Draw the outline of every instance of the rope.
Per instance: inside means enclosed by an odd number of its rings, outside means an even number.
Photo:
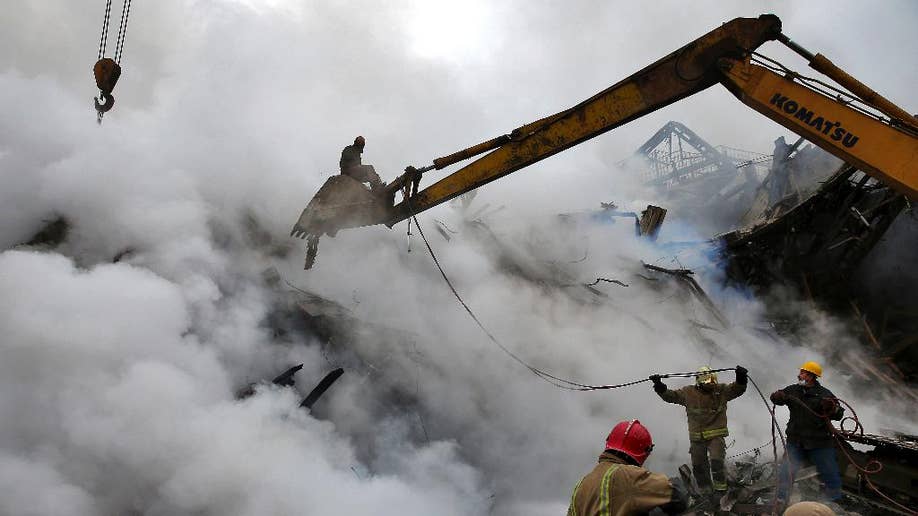
[[[754,448],[748,449],[742,452],[726,457],[726,459],[731,459],[743,456],[750,453],[755,452],[773,443],[775,439],[772,439]]]
[[[786,441],[784,435],[781,431],[780,426],[776,418],[774,405],[770,405],[766,399],[763,393],[754,380],[750,377],[747,377],[759,395],[770,415],[771,421],[771,430],[772,438],[770,442],[773,452],[774,462],[777,466],[777,474],[775,477],[775,488],[777,492],[781,463],[778,459],[777,447],[775,435],[776,431],[780,439],[782,446],[785,450],[786,456]],[[776,514],[778,501],[776,497],[772,502],[772,507],[771,514]]]
[[[100,41],[98,57],[97,59],[101,59],[103,56],[106,48],[107,42],[109,24],[111,7],[112,0],[107,0]]]
[[[124,41],[125,41],[129,15],[130,11],[131,0],[124,0],[121,19],[115,53],[114,59],[119,65],[123,51]]]
[[[445,272],[423,231],[415,215],[409,196],[404,196],[409,209],[410,219],[414,220],[415,225],[437,269],[454,296],[473,320],[488,338],[493,343],[508,356],[541,379],[560,389],[579,391],[610,390],[639,384],[651,380],[646,378],[618,384],[596,385],[584,384],[552,375],[546,371],[531,365],[515,354],[506,347],[488,330],[470,307],[462,298]],[[661,378],[676,377],[689,377],[698,376],[698,372],[681,372],[660,375]],[[731,370],[736,368],[723,368],[705,372],[701,374]]]
[[[861,477],[870,488],[883,499],[907,513],[913,515],[918,515],[918,511],[903,505],[888,496],[873,484],[869,477],[883,470],[883,465],[877,460],[872,458],[863,466],[859,465],[849,454],[842,441],[846,441],[846,437],[857,437],[863,435],[863,426],[852,406],[843,400],[836,397],[827,399],[831,399],[849,409],[852,415],[844,417],[839,423],[840,428],[836,428],[829,420],[831,414],[824,414],[814,411],[801,400],[793,396],[788,396],[789,399],[805,409],[812,414],[824,420],[826,426],[836,443],[852,466],[860,473]],[[854,427],[850,430],[844,430],[845,421],[853,421]]]

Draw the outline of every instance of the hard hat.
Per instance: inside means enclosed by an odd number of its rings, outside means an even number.
[[[606,440],[606,449],[618,451],[625,454],[636,462],[639,466],[643,464],[653,449],[653,444],[650,432],[637,419],[629,421],[623,421],[617,424],[611,431]]]
[[[825,505],[817,502],[807,501],[803,501],[794,504],[788,507],[783,514],[783,516],[834,516],[835,514],[832,509]]]
[[[804,363],[804,364],[800,366],[800,370],[810,372],[818,377],[822,377],[822,370],[821,366],[817,363],[813,361],[809,361]]]
[[[710,366],[701,366],[697,372],[699,373],[696,377],[696,384],[700,385],[707,383],[717,383],[717,374],[711,370]]]
[[[354,141],[354,145],[360,146],[364,146],[365,144],[365,138],[362,136],[357,136]]]

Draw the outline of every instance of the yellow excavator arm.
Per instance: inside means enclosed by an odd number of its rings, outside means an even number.
[[[918,198],[918,128],[913,117],[904,112],[885,109],[892,118],[888,121],[855,109],[836,99],[827,96],[766,68],[752,63],[747,58],[743,60],[722,60],[721,65],[724,75],[722,83],[745,104],[832,154],[890,185],[909,197]]]
[[[419,168],[409,167],[380,194],[371,192],[346,176],[333,176],[318,192],[295,225],[292,234],[310,238],[312,256],[319,235],[346,228],[384,223],[390,227],[398,222],[684,98],[721,82],[746,104],[844,160],[901,190],[904,194],[918,198],[918,127],[911,116],[837,68],[821,55],[813,56],[781,34],[781,22],[775,15],[763,15],[756,18],[737,18],[719,27],[574,107],[517,128],[506,134],[433,161],[431,166]],[[796,82],[793,73],[781,75],[750,60],[757,48],[769,40],[779,40],[809,59],[811,65],[854,93],[847,96],[859,100],[890,118],[859,111],[840,99],[831,98]],[[485,155],[422,190],[417,190],[423,172],[438,170],[486,152]],[[395,194],[402,191],[404,199],[396,205]]]

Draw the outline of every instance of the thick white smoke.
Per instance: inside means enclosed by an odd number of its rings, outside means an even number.
[[[448,30],[456,21],[409,1],[390,7],[353,2],[304,7],[295,2],[170,1],[133,5],[116,106],[96,128],[91,74],[103,6],[14,1],[0,27],[0,285],[0,514],[559,514],[576,480],[590,468],[610,427],[620,419],[639,418],[651,428],[658,446],[647,466],[671,473],[688,458],[682,410],[659,401],[647,385],[587,394],[559,390],[536,378],[487,339],[444,285],[415,231],[408,254],[404,225],[348,231],[322,240],[315,269],[302,272],[302,244],[285,236],[307,199],[337,167],[338,151],[358,133],[368,138],[364,159],[390,180],[408,164],[419,165],[577,102],[734,16],[755,16],[768,9],[768,3],[641,6],[471,6],[478,32]],[[565,378],[592,383],[617,383],[661,372],[743,364],[766,392],[792,382],[798,362],[826,357],[841,335],[828,318],[808,350],[762,337],[759,302],[735,291],[720,291],[716,266],[708,258],[674,253],[633,238],[629,221],[575,233],[557,226],[556,213],[593,208],[610,199],[637,211],[654,199],[612,166],[667,120],[680,118],[718,142],[764,151],[780,130],[720,91],[704,94],[484,188],[472,207],[507,208],[486,219],[497,238],[464,223],[459,212],[444,205],[418,218],[458,291],[499,341],[526,361]],[[347,340],[324,343],[294,331],[280,336],[271,322],[293,290],[262,281],[269,266],[292,284],[335,301],[356,321]],[[866,24],[911,26],[915,7],[905,2],[895,14],[851,4],[833,32],[810,4],[780,13],[790,35],[819,51]],[[732,323],[726,330],[699,329],[695,323],[717,326],[705,308],[674,285],[642,279],[641,260],[667,267],[692,266]],[[759,445],[770,437],[767,412],[751,390],[730,407],[735,451]],[[865,424],[913,431],[902,407],[852,392],[848,379],[829,373],[825,383],[841,397],[855,401]],[[889,79],[868,77],[879,66],[843,45],[826,50],[894,99],[905,96],[908,71],[889,64]],[[11,249],[59,215],[71,222],[68,238],[57,250]],[[297,391],[262,386],[256,396],[237,402],[235,390],[302,362]],[[297,407],[303,393],[338,364],[347,372],[309,413]],[[872,50],[909,57],[914,41],[875,28],[884,42]],[[629,284],[599,283],[603,298],[578,286],[601,276]],[[454,45],[423,47],[433,26]],[[663,241],[687,239],[690,229],[664,226]],[[435,217],[459,232],[448,242],[435,231]]]

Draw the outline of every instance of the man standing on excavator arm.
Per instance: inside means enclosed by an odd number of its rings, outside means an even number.
[[[662,380],[660,375],[651,375],[655,392],[666,402],[684,406],[686,411],[690,443],[690,454],[694,476],[700,488],[707,491],[713,486],[713,491],[723,493],[727,488],[725,470],[725,438],[728,434],[726,409],[727,403],[743,394],[746,390],[748,379],[748,370],[741,366],[736,366],[736,382],[728,384],[717,383],[717,375],[707,365],[698,369],[695,385],[682,387],[676,390],[669,390]]]
[[[841,420],[844,412],[833,393],[821,385],[817,379],[822,376],[822,368],[817,362],[809,361],[801,365],[798,375],[798,383],[786,387],[771,394],[770,399],[776,405],[788,405],[789,419],[786,430],[786,455],[779,475],[777,496],[780,501],[787,502],[789,493],[796,471],[804,460],[811,462],[817,469],[825,488],[824,495],[829,501],[835,501],[841,498],[841,478],[835,450],[830,420]]]

